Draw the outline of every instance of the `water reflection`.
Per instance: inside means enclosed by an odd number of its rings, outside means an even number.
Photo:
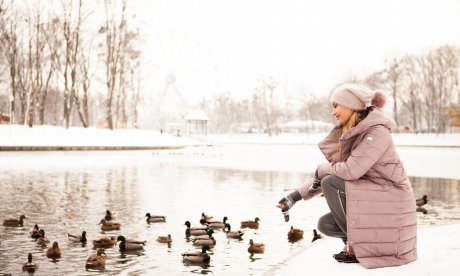
[[[187,165],[153,160],[150,152],[138,153],[60,153],[40,154],[40,163],[30,162],[24,155],[21,166],[6,167],[0,168],[0,218],[18,217],[23,212],[27,217],[23,227],[0,227],[1,272],[18,274],[27,260],[27,253],[32,253],[40,268],[34,275],[120,275],[149,275],[153,273],[176,274],[180,273],[257,275],[272,268],[300,249],[310,246],[317,218],[328,211],[324,199],[319,197],[298,205],[290,211],[291,221],[286,224],[279,210],[275,206],[280,197],[311,175],[295,172],[251,171]],[[202,212],[212,214],[217,220],[227,216],[233,230],[239,230],[241,221],[260,218],[260,229],[241,229],[244,233],[242,240],[228,239],[222,230],[216,230],[215,236],[217,243],[210,253],[211,261],[209,265],[189,265],[182,262],[181,252],[197,249],[186,236],[184,222],[189,220],[194,227],[198,225]],[[420,224],[441,224],[458,221],[460,217],[460,181],[425,178],[411,178],[416,196],[428,195],[427,215],[418,214]],[[97,251],[91,241],[107,235],[112,236],[123,236],[148,241],[142,252],[120,252],[118,245],[106,248],[107,260],[103,270],[85,268],[86,259]],[[63,254],[57,263],[45,257],[46,249],[36,245],[28,232],[36,224],[44,229],[51,242],[58,241]],[[121,223],[121,230],[101,231],[99,223],[107,209],[117,213],[116,221]],[[265,254],[252,255],[247,251],[250,238],[266,244]],[[68,241],[67,233],[80,233],[86,231],[89,245],[83,246]],[[294,243],[289,242],[287,234],[291,226],[305,230],[305,237]],[[163,223],[147,223],[144,216],[147,212],[167,215],[167,221]],[[173,242],[167,246],[156,241],[157,236],[171,234]]]

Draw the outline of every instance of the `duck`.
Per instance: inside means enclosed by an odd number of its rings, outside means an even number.
[[[156,240],[161,243],[171,243],[172,241],[171,235],[169,234],[166,236],[158,236]]]
[[[103,237],[99,239],[91,241],[95,247],[109,247],[114,246],[117,242],[117,240],[115,236],[112,236],[108,237]]]
[[[104,218],[106,221],[110,221],[114,219],[116,214],[117,213],[113,213],[109,210],[106,210],[106,216],[105,214]]]
[[[216,241],[214,237],[211,235],[214,233],[213,229],[209,229],[207,232],[207,235],[199,236],[194,239],[193,240],[193,245],[198,246],[205,245],[212,246],[216,245]]]
[[[166,217],[161,215],[151,215],[150,213],[146,213],[147,220],[146,218],[147,223],[166,222],[164,221],[166,221]]]
[[[323,237],[322,235],[318,233],[316,229],[313,229],[313,238],[311,242],[313,242],[319,239],[322,239]]]
[[[200,222],[202,224],[204,224],[208,222],[212,221],[213,217],[212,215],[207,215],[203,212],[201,215]]]
[[[28,262],[23,264],[22,270],[31,273],[35,272],[38,268],[38,265],[32,261],[32,253],[28,253]]]
[[[118,236],[117,241],[121,241],[119,245],[119,249],[122,251],[136,251],[143,250],[143,247],[145,243],[145,241],[141,242],[138,241],[130,242],[127,241],[124,236]]]
[[[427,196],[428,195],[424,195],[420,198],[416,199],[416,206],[420,207],[426,204],[427,204],[428,201]]]
[[[209,227],[207,228],[218,229],[223,229],[225,226],[226,221],[227,223],[228,218],[225,216],[224,215],[223,221],[209,221],[204,223]]]
[[[54,259],[61,258],[61,251],[59,247],[58,242],[54,241],[52,247],[47,250],[46,255],[49,259],[50,258]]]
[[[93,268],[98,267],[105,266],[106,258],[106,254],[104,249],[102,248],[101,248],[97,250],[97,253],[92,255],[87,258],[86,263],[86,268]]]
[[[428,213],[427,209],[423,207],[417,206],[416,209],[417,212],[422,212],[420,213],[427,214]]]
[[[254,239],[250,239],[248,250],[248,252],[252,254],[257,253],[264,253],[265,248],[265,244],[261,243],[256,243],[252,240]]]
[[[239,230],[237,231],[231,231],[231,225],[228,223],[225,224],[225,225],[224,231],[226,234],[227,238],[240,239],[241,239],[244,234],[243,232]],[[225,231],[227,229],[229,230]]]
[[[181,254],[183,258],[183,262],[195,263],[202,264],[206,264],[210,262],[210,257],[207,253],[208,249],[209,251],[210,249],[208,245],[204,245],[201,247],[201,251],[190,251],[184,252]]]
[[[260,220],[257,216],[254,221],[249,220],[247,221],[242,221],[241,224],[241,228],[245,228],[258,229],[259,227],[259,222]]]
[[[188,221],[187,221],[183,224],[187,226],[187,228],[185,232],[186,236],[195,236],[206,235],[207,233],[208,228],[207,226],[197,227],[191,227],[191,223]]]
[[[287,235],[288,236],[288,240],[292,241],[296,241],[302,239],[303,237],[304,231],[300,229],[297,229],[292,226],[291,227]]]
[[[22,227],[23,225],[24,219],[26,219],[26,217],[25,215],[21,215],[19,219],[8,219],[4,220],[3,224],[4,226],[13,227],[18,227],[18,226]]]
[[[103,224],[101,226],[101,230],[105,231],[116,230],[120,230],[121,224],[116,222],[108,221],[107,221],[104,219],[102,219],[99,224]]]
[[[42,247],[46,247],[50,242],[50,240],[46,237],[45,236],[45,231],[42,229],[40,229],[38,233],[39,236],[38,237],[36,241],[36,244],[42,246]]]
[[[81,235],[75,235],[68,233],[68,240],[75,243],[80,243],[85,244],[87,241],[86,235],[86,231],[83,231]]]
[[[36,223],[33,228],[30,230],[30,234],[32,238],[37,239],[39,236],[39,230],[40,230],[38,225]]]

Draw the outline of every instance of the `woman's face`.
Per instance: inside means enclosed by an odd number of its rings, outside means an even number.
[[[333,103],[332,106],[332,115],[335,117],[339,124],[341,126],[345,125],[353,114],[353,110],[343,106],[336,103]]]

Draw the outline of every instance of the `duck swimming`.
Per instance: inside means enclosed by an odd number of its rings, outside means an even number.
[[[210,249],[209,246],[205,245],[203,245],[201,249],[201,251],[188,251],[181,254],[184,262],[195,263],[201,264],[210,262],[210,257],[207,253],[206,251]]]
[[[225,225],[224,231],[226,234],[227,238],[240,239],[241,239],[244,234],[243,232],[239,230],[237,231],[231,231],[231,225],[228,223],[225,224]],[[227,229],[229,230],[225,231]]]
[[[99,224],[103,224],[101,226],[101,230],[106,231],[116,230],[120,230],[121,224],[119,223],[114,222],[110,221],[106,221],[105,219],[102,219]]]
[[[42,229],[40,229],[38,233],[38,237],[36,241],[36,244],[42,246],[42,247],[46,247],[50,242],[48,238],[46,237],[45,236],[45,231]]]
[[[191,223],[188,221],[187,221],[183,224],[187,226],[187,228],[185,232],[186,236],[195,236],[206,235],[207,233],[208,228],[207,226],[197,227],[191,227]]]
[[[3,224],[4,226],[13,227],[22,227],[23,225],[23,220],[26,219],[25,215],[21,215],[19,219],[8,219],[4,220]]]
[[[247,221],[242,221],[241,224],[241,228],[245,228],[258,229],[259,227],[259,222],[260,220],[257,216],[254,221],[249,220]]]
[[[46,255],[49,259],[50,258],[54,259],[61,258],[61,251],[59,247],[58,242],[54,241],[52,247],[47,250]]]
[[[91,255],[86,261],[86,267],[89,268],[93,268],[98,267],[105,266],[106,258],[106,254],[104,249],[103,248],[99,248],[101,249],[98,249],[96,254]]]
[[[83,244],[87,242],[86,233],[86,231],[83,231],[81,235],[75,235],[68,233],[68,240],[75,243],[81,243]]]
[[[209,227],[207,228],[219,229],[223,229],[225,226],[225,224],[228,219],[226,216],[223,219],[223,221],[209,221],[204,223]]]
[[[119,245],[119,249],[122,251],[136,251],[143,250],[143,246],[144,246],[146,241],[137,241],[131,240],[129,243],[124,236],[118,236],[117,241],[121,241]]]
[[[171,235],[169,234],[166,236],[158,236],[156,240],[161,243],[171,243],[172,241]]]
[[[206,224],[204,223],[211,222],[213,218],[213,216],[211,215],[207,215],[203,212],[201,215],[200,222],[202,224]]]
[[[34,226],[35,227],[30,230],[30,234],[32,238],[37,239],[39,236],[39,227],[36,223]]]
[[[95,240],[92,241],[92,242],[95,247],[109,247],[114,246],[117,242],[117,240],[115,236],[110,236],[112,237],[103,237],[99,239]]]
[[[146,213],[146,217],[147,217],[146,221],[149,223],[165,222],[166,220],[166,216],[158,215],[151,215],[150,213]]]
[[[322,239],[323,238],[322,235],[318,233],[316,229],[313,229],[313,238],[311,242],[313,242],[319,239]]]
[[[253,239],[250,239],[248,250],[248,252],[253,254],[254,253],[263,253],[265,248],[265,244],[261,243],[254,243]]]
[[[35,272],[38,268],[38,265],[32,261],[32,253],[28,253],[28,262],[24,264],[23,265],[22,270],[31,273]]]
[[[287,235],[289,241],[295,241],[299,240],[303,238],[304,231],[300,229],[297,229],[292,226],[291,227]]]

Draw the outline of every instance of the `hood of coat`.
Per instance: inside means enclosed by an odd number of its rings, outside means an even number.
[[[346,139],[345,140],[360,134],[366,131],[370,128],[377,125],[381,125],[389,129],[390,132],[393,132],[397,126],[394,120],[386,116],[380,108],[372,107],[368,114],[366,118],[353,128],[348,131],[342,135],[342,139]]]

